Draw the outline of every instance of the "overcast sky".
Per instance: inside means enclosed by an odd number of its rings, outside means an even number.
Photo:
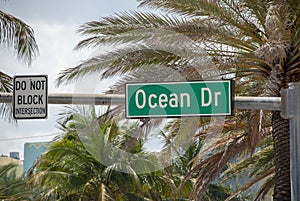
[[[4,46],[0,46],[0,70],[12,76],[17,75],[25,75],[44,74],[48,75],[49,83],[49,93],[64,92],[73,93],[74,91],[79,92],[78,83],[75,88],[74,85],[64,86],[57,88],[55,86],[55,80],[59,72],[64,69],[74,66],[84,59],[91,55],[92,51],[73,51],[74,46],[83,38],[76,34],[76,29],[81,25],[86,22],[99,19],[106,16],[126,10],[132,10],[137,8],[138,3],[134,0],[34,0],[0,0],[0,9],[21,19],[34,29],[40,52],[40,54],[33,62],[29,68],[23,63],[17,60],[12,51]],[[23,156],[23,147],[25,142],[36,142],[47,141],[53,138],[53,136],[37,138],[33,136],[50,135],[59,133],[56,122],[58,112],[63,110],[63,106],[59,105],[49,105],[48,118],[41,120],[23,120],[18,122],[18,126],[11,125],[7,122],[0,119],[0,154],[8,154],[15,151],[20,152],[21,159]],[[106,82],[101,84],[101,89],[106,88],[110,84]],[[26,138],[24,139],[12,140],[15,138]]]

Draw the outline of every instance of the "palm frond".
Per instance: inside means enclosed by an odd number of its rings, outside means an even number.
[[[80,49],[86,47],[94,47],[98,45],[107,43],[112,45],[121,43],[134,42],[138,42],[151,37],[152,39],[155,33],[153,30],[157,29],[158,27],[163,30],[164,29],[168,30],[177,29],[178,25],[187,26],[187,20],[173,16],[164,16],[151,13],[146,13],[140,12],[133,11],[129,12],[125,12],[115,15],[117,16],[106,17],[99,21],[95,21],[89,22],[81,26],[78,30],[79,33],[85,36],[93,35],[91,37],[80,42],[76,45],[75,49]]]
[[[103,18],[99,21],[95,21],[89,22],[81,26],[78,30],[79,33],[83,35],[100,35],[98,34],[107,35],[114,35],[126,32],[133,30],[136,30],[144,28],[152,28],[165,27],[163,26],[170,27],[174,27],[181,24],[188,22],[183,18],[172,16],[165,16],[146,12],[128,11],[126,12],[122,12],[113,16]]]
[[[83,62],[79,65],[73,68],[70,68],[61,72],[57,80],[57,86],[67,81],[73,81],[79,78],[88,74],[95,73],[102,73],[99,79],[109,78],[115,76],[120,76],[141,67],[148,67],[153,64],[166,65],[170,66],[173,62],[173,65],[176,61],[180,61],[180,56],[162,50],[152,49],[148,49],[143,46],[132,48],[126,48],[104,55],[100,55],[91,59],[87,60]]]
[[[0,71],[0,92],[12,92],[12,77],[5,73]]]
[[[0,92],[12,92],[12,78],[8,75],[3,72],[0,71]],[[7,120],[10,122],[12,122],[17,123],[15,122],[17,121],[13,120],[12,113],[12,104],[6,103],[0,103],[0,115],[2,119]]]
[[[17,170],[18,164],[14,164],[10,163],[12,164],[5,165],[0,168],[0,199],[7,200],[25,200],[29,199],[29,198],[32,193],[31,189],[27,188],[26,187],[26,182],[25,177],[18,175],[17,174]]]
[[[195,41],[212,40],[210,41],[225,44],[234,47],[241,48],[245,50],[252,50],[257,47],[251,45],[254,43],[249,43],[249,38],[251,38],[259,44],[261,36],[253,36],[254,31],[248,33],[240,33],[240,31],[233,31],[224,25],[212,20],[196,19],[191,18],[191,19],[180,18],[173,16],[167,16],[157,15],[150,13],[134,12],[130,12],[122,13],[113,17],[104,18],[98,22],[94,21],[88,23],[79,28],[79,32],[83,35],[93,35],[91,37],[79,42],[75,49],[79,49],[85,47],[94,47],[103,44],[108,44],[112,45],[131,42],[140,42],[149,39],[153,40],[154,39],[164,41],[163,37],[158,38],[157,31],[161,34],[167,30],[175,32],[175,33],[184,35]]]
[[[268,171],[264,172],[264,174],[258,176],[250,181],[237,191],[234,193],[224,201],[228,201],[230,200],[242,192],[246,190],[251,187],[251,186],[259,181],[261,181],[261,180],[266,178],[267,177],[271,176],[275,173],[275,169],[273,168],[269,169]]]
[[[33,60],[38,53],[38,47],[36,41],[34,37],[34,33],[31,27],[30,27],[19,19],[9,14],[0,11],[0,44],[3,44],[13,48],[16,51],[18,58],[22,59],[29,64],[30,64],[32,60]]]
[[[9,165],[5,165],[1,167],[0,168],[0,178],[2,178],[8,176],[9,172],[14,169],[17,165],[15,164],[7,164]]]
[[[183,0],[183,1],[162,0],[137,0],[140,1],[140,7],[144,7],[155,8],[155,9],[159,8],[169,12],[180,13],[184,15],[190,15],[192,14],[196,16],[200,16],[207,15],[206,9],[204,8],[208,7],[212,8],[216,5],[215,1],[206,0],[196,1]]]
[[[246,142],[244,138],[245,137],[239,137],[229,143],[224,150],[218,152],[210,156],[199,163],[196,163],[189,173],[185,176],[181,185],[179,188],[189,179],[194,175],[196,174],[197,176],[197,180],[194,186],[193,190],[190,195],[190,198],[194,199],[200,197],[205,194],[204,193],[208,186],[211,181],[211,178],[215,178],[217,174],[226,164],[229,160],[233,159],[234,156],[238,153],[239,153],[245,149]]]
[[[17,123],[15,119],[14,119],[12,115],[13,113],[13,111],[12,104],[2,103],[0,103],[0,115],[3,120],[7,120],[10,123]]]
[[[260,26],[254,20],[256,16],[247,10],[243,10],[243,2],[230,1],[224,0],[218,1],[202,0],[194,1],[186,0],[177,2],[170,0],[145,0],[141,2],[140,6],[149,6],[155,8],[160,8],[164,9],[168,12],[173,12],[177,14],[187,15],[187,16],[191,15],[199,17],[200,16],[209,16],[208,19],[217,19],[224,23],[228,25],[233,26],[243,32],[244,35],[252,37],[256,39],[256,43],[261,41],[261,37],[264,33]]]
[[[254,16],[255,15],[258,21],[259,26],[261,26],[264,31],[265,29],[265,25],[264,27],[266,16],[266,11],[268,6],[270,2],[271,1],[259,0],[246,0],[241,3],[242,9],[244,8],[248,8],[251,12]],[[244,6],[243,4],[244,2]]]
[[[262,150],[258,151],[253,155],[251,157],[247,157],[247,158],[229,166],[229,168],[222,173],[222,177],[223,175],[225,177],[223,181],[224,181],[230,178],[235,175],[239,174],[244,171],[247,170],[247,171],[251,170],[249,177],[259,175],[265,171],[273,167],[273,154],[274,156],[273,150],[273,146],[268,146],[270,147],[263,148]]]
[[[259,192],[257,193],[255,199],[254,197],[254,201],[257,201],[264,200],[265,196],[270,192],[275,183],[275,177],[273,176],[268,176],[271,177],[267,179],[260,188]]]

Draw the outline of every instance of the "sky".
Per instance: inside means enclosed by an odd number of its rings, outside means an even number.
[[[75,33],[79,26],[89,21],[98,20],[102,17],[109,16],[122,11],[131,10],[136,10],[138,3],[134,0],[51,0],[53,1],[45,0],[0,0],[0,9],[19,18],[34,29],[35,35],[39,48],[39,56],[35,59],[30,67],[21,61],[17,59],[12,50],[6,47],[0,45],[0,70],[12,76],[19,75],[48,75],[48,89],[49,93],[62,93],[87,92],[91,93],[95,92],[100,93],[107,88],[111,84],[110,80],[99,83],[99,87],[96,89],[85,88],[85,81],[65,86],[55,87],[55,80],[60,72],[68,67],[72,67],[96,53],[91,50],[74,51],[73,48],[83,37]],[[56,121],[58,113],[64,110],[64,105],[48,105],[48,118],[36,120],[19,120],[16,126],[0,119],[0,154],[9,155],[9,152],[20,152],[20,159],[24,156],[23,151],[25,142],[42,142],[51,140],[56,135],[60,133]]]

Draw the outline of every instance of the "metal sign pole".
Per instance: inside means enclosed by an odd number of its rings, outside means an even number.
[[[299,172],[300,168],[300,83],[290,83],[288,89],[282,90],[282,113],[281,113],[283,117],[289,119],[290,125],[290,168],[291,188],[291,197],[292,201],[300,201],[300,176]]]
[[[48,104],[67,104],[88,105],[111,105],[109,104],[118,105],[124,105],[125,103],[125,95],[123,94],[82,94],[62,93],[49,93],[48,98]],[[12,103],[12,99],[13,97],[12,93],[1,93],[0,91],[0,103]]]
[[[80,104],[85,105],[83,104],[98,105],[108,105],[112,104],[117,105],[125,105],[125,94],[82,94],[60,93],[49,93],[48,98],[48,104]],[[238,97],[234,97],[234,109],[245,109],[264,110],[281,111],[281,97],[242,97],[236,96]],[[12,93],[0,93],[0,103],[12,103]]]

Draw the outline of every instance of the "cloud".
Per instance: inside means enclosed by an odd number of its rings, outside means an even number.
[[[72,23],[85,22],[91,20],[96,20],[100,17],[110,15],[116,12],[124,10],[133,9],[137,7],[138,3],[134,0],[71,0],[26,0],[18,1],[20,0],[12,0],[8,1],[0,1],[0,7],[12,14],[22,19],[25,19],[30,22],[35,21],[46,21],[49,23]]]

